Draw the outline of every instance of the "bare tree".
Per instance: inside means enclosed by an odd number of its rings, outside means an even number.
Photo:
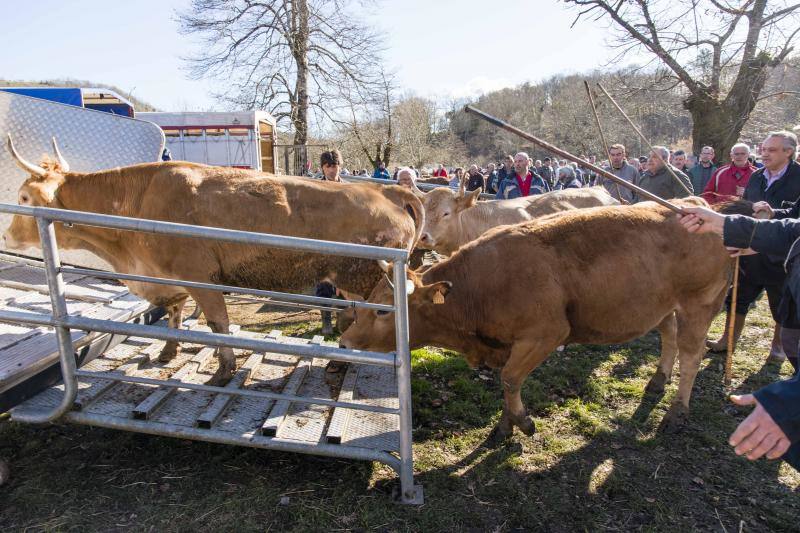
[[[703,144],[713,145],[718,153],[726,157],[759,100],[776,95],[771,93],[761,94],[771,68],[778,66],[789,56],[800,28],[798,21],[800,4],[784,1],[748,0],[564,0],[580,9],[575,22],[585,17],[609,20],[616,31],[614,45],[621,51],[617,61],[630,52],[644,50],[653,54],[653,61],[688,92],[682,103],[693,118],[693,147],[697,152]]]
[[[199,55],[187,59],[193,77],[211,77],[223,81],[226,88],[218,97],[233,103],[268,110],[281,123],[289,123],[294,131],[294,144],[306,144],[309,132],[309,111],[319,120],[335,117],[343,109],[346,87],[357,87],[359,92],[366,93],[380,85],[379,67],[380,39],[376,32],[361,22],[350,8],[351,0],[192,0],[189,8],[178,15],[183,33],[199,36],[201,44]]]

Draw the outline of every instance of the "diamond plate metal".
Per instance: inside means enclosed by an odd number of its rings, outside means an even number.
[[[158,161],[164,146],[164,134],[158,126],[149,122],[0,91],[0,136],[5,144],[6,134],[11,132],[18,152],[27,160],[38,164],[44,154],[52,156],[51,138],[56,137],[60,150],[74,171],[88,172],[146,162]],[[14,163],[6,148],[0,149],[0,202],[17,203],[18,189],[28,176]],[[74,252],[64,251],[61,255],[64,262],[107,268],[106,264],[88,252]],[[0,215],[0,227],[7,227],[11,219],[9,215]]]

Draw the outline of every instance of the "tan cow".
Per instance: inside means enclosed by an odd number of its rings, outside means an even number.
[[[18,190],[20,205],[41,206],[164,221],[345,242],[412,249],[425,219],[421,201],[407,188],[366,183],[348,184],[268,175],[246,170],[215,167],[185,162],[149,163],[91,173],[70,172],[65,162],[40,166],[26,162],[16,153],[9,137],[8,147],[17,163],[31,175]],[[89,250],[108,262],[116,272],[278,290],[302,290],[326,276],[351,292],[367,295],[383,273],[374,261],[161,235],[56,224],[56,235],[60,248]],[[186,298],[190,295],[202,309],[213,332],[228,333],[229,320],[222,292],[131,282],[125,282],[133,293],[169,310],[171,327],[179,327]],[[4,237],[7,248],[16,249],[40,245],[36,225],[31,217],[15,216]],[[232,374],[236,362],[231,348],[219,349],[220,367],[212,380],[219,383]],[[159,357],[164,361],[176,356],[178,345],[170,342]]]
[[[719,236],[688,234],[680,225],[675,214],[649,201],[635,206],[598,207],[499,228],[466,245],[448,259],[423,271],[408,273],[415,289],[408,299],[411,348],[429,345],[461,351],[472,366],[483,364],[501,369],[505,400],[502,418],[492,434],[497,440],[510,436],[515,425],[528,435],[536,430],[520,398],[521,382],[560,345],[576,343],[607,344],[628,342],[657,327],[662,335],[662,354],[658,369],[647,390],[661,392],[671,376],[675,357],[679,353],[680,379],[678,396],[664,419],[668,429],[679,426],[688,413],[690,395],[704,349],[705,335],[726,294],[732,264]],[[356,323],[340,338],[342,347],[386,351],[394,349],[394,321],[392,313],[358,309]],[[369,302],[391,303],[392,290],[386,277],[373,289]],[[509,276],[495,276],[499,266],[513,274]],[[705,204],[700,198],[674,202]]]
[[[526,221],[548,214],[574,209],[620,204],[601,187],[591,188],[569,189],[509,200],[478,202],[479,190],[466,194],[443,188],[433,190],[425,194],[418,193],[423,202],[426,212],[425,226],[419,245],[449,256],[463,245],[477,238],[493,227]]]

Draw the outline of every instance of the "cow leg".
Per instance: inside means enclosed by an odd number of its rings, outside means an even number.
[[[659,363],[656,372],[646,386],[646,392],[656,394],[664,393],[665,384],[671,382],[671,377],[674,366],[675,359],[678,354],[677,331],[677,321],[676,314],[672,311],[657,327],[661,337],[661,351]]]
[[[189,296],[184,296],[177,302],[171,303],[166,306],[168,315],[168,327],[176,329],[180,329],[182,323],[184,306]],[[166,341],[165,345],[158,356],[158,360],[165,363],[170,361],[175,358],[180,351],[180,344],[176,341]]]
[[[515,425],[525,434],[529,436],[535,434],[535,424],[521,400],[521,387],[526,377],[547,358],[550,353],[562,342],[566,335],[555,339],[539,339],[535,341],[516,342],[512,347],[510,357],[503,367],[501,373],[501,378],[504,394],[504,409],[500,420],[491,433],[489,440],[494,444],[498,444],[510,437]]]
[[[201,290],[191,290],[190,294],[205,315],[209,328],[215,333],[229,334],[229,319],[223,293],[217,291]],[[235,356],[231,347],[221,347],[216,349],[216,355],[219,361],[219,368],[207,383],[211,385],[223,385],[233,376],[235,369]]]
[[[700,306],[693,308],[683,308],[677,311],[677,325],[680,377],[677,397],[666,414],[662,423],[664,428],[668,432],[678,431],[685,423],[689,414],[689,403],[693,387],[705,349],[705,335],[717,308],[713,306]]]

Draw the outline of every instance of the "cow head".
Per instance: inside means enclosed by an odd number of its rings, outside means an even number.
[[[393,312],[371,309],[357,308],[355,321],[344,333],[339,341],[342,348],[384,351],[387,352],[395,350],[395,317]],[[420,272],[409,271],[407,283],[410,345],[414,346],[426,340],[418,336],[424,329],[426,321],[424,317],[434,310],[433,306],[443,304],[452,287],[452,283],[448,281],[441,281],[426,285],[422,281],[422,276]],[[383,277],[370,294],[367,302],[392,305],[394,288],[387,275]]]
[[[69,172],[69,165],[62,156],[53,137],[53,146],[56,157],[55,162],[46,157],[40,165],[36,165],[27,161],[21,157],[15,148],[10,133],[7,140],[7,147],[13,159],[20,168],[30,175],[21,186],[18,192],[18,203],[25,206],[62,207],[57,198],[57,190],[64,181],[64,175]],[[3,236],[6,248],[11,249],[22,249],[40,245],[36,222],[32,217],[15,215],[12,220],[11,224]]]
[[[451,248],[455,248],[455,243],[459,242],[459,237],[461,230],[459,214],[475,205],[481,192],[479,189],[465,194],[460,190],[456,192],[448,188],[438,188],[425,195],[423,202],[425,210],[426,221],[420,240],[420,246],[429,249],[437,249],[447,253]]]

